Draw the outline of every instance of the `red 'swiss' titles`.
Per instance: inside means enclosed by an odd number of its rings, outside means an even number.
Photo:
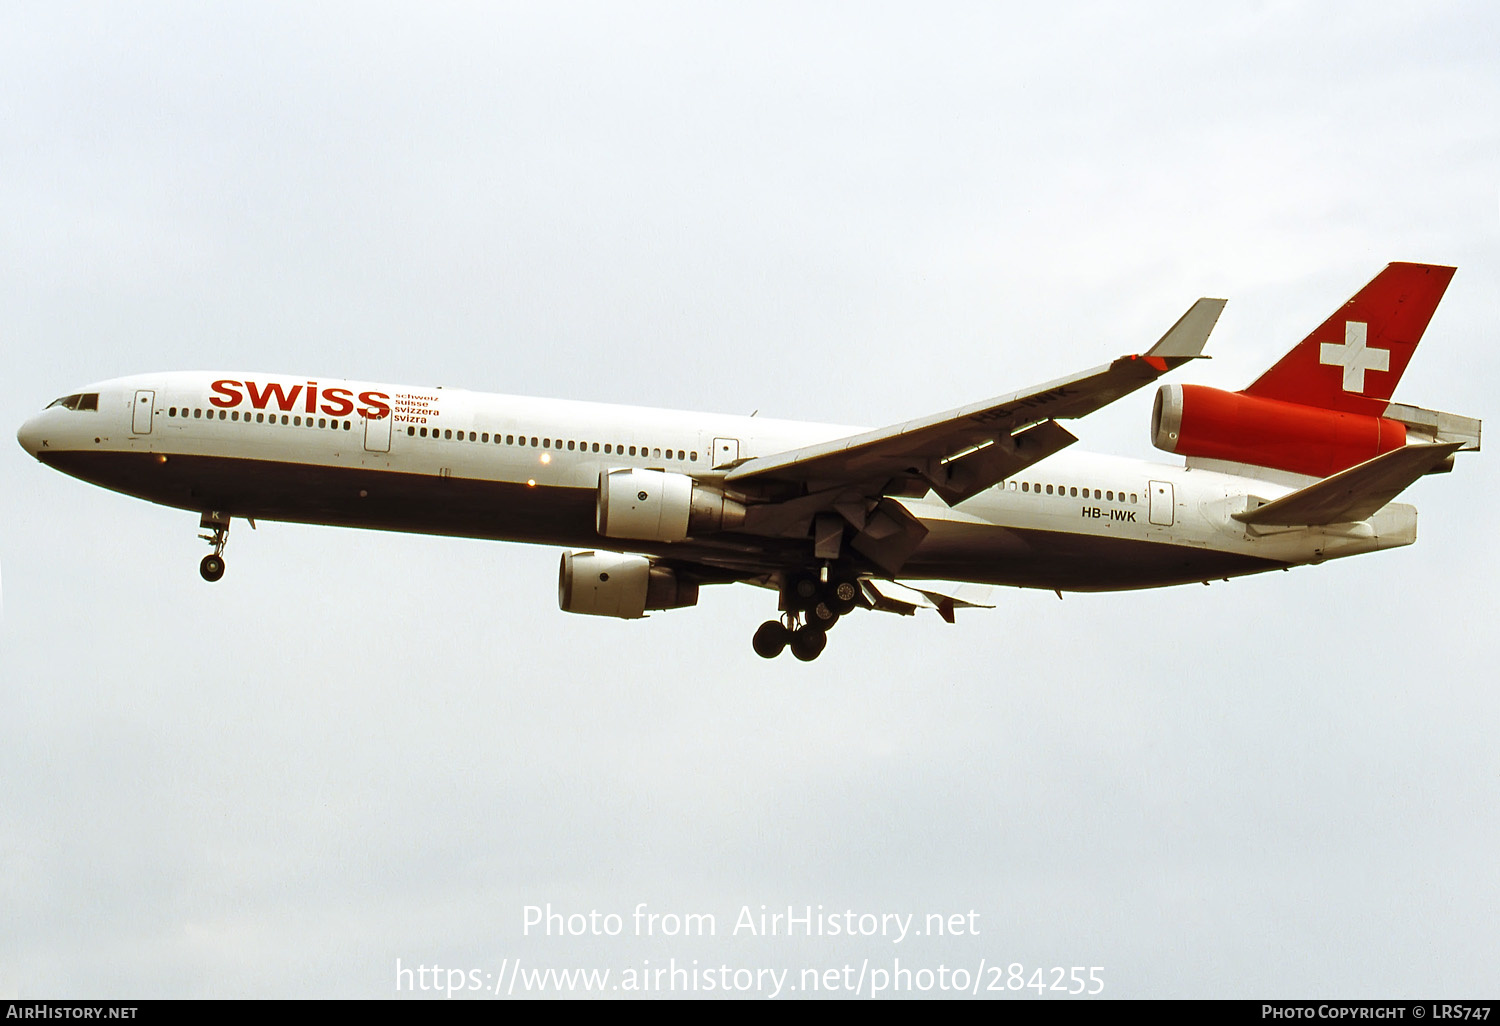
[[[290,412],[297,408],[299,397],[303,400],[301,411],[309,414],[320,412],[332,417],[347,416],[357,411],[353,390],[339,387],[320,388],[317,382],[287,386],[279,382],[270,382],[262,385],[255,382],[223,379],[213,382],[210,402],[215,406],[228,409],[240,406],[248,398],[249,406],[258,410],[274,408],[283,412]],[[391,414],[390,396],[384,392],[364,391],[358,394],[358,413],[369,419],[379,419]]]

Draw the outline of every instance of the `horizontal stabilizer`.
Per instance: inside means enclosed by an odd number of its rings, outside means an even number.
[[[1362,521],[1373,515],[1420,477],[1434,470],[1462,446],[1462,442],[1411,444],[1381,455],[1254,509],[1232,514],[1234,519],[1248,524],[1281,526],[1320,525]]]

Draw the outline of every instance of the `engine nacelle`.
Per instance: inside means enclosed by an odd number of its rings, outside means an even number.
[[[1216,459],[1324,478],[1406,444],[1406,427],[1401,422],[1382,417],[1349,413],[1219,390],[1205,386],[1169,384],[1159,387],[1152,414],[1152,442],[1158,448],[1186,456]]]
[[[587,551],[562,553],[559,575],[559,606],[563,611],[630,619],[642,617],[646,611],[697,605],[699,588],[697,582],[683,580],[670,568],[655,565],[646,557],[616,553]]]
[[[625,468],[601,471],[598,491],[596,524],[599,534],[605,537],[671,542],[680,541],[690,536],[735,529],[744,523],[745,507],[741,502],[717,489],[701,485],[688,475],[640,468]]]

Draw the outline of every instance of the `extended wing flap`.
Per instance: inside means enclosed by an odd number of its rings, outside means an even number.
[[[869,578],[860,582],[867,602],[873,609],[905,615],[913,615],[918,608],[933,608],[947,621],[952,623],[954,610],[960,608],[994,608],[990,599],[993,588],[987,586],[964,584],[946,585],[942,582],[923,582],[921,587],[875,578]]]
[[[1032,425],[1020,431],[942,462],[938,472],[929,472],[926,476],[934,491],[950,506],[961,502],[1076,442],[1077,437],[1053,420],[1047,420]]]
[[[1254,509],[1232,514],[1234,519],[1251,525],[1296,526],[1356,522],[1370,517],[1423,475],[1434,470],[1466,443],[1460,442],[1411,444],[1379,456]]]

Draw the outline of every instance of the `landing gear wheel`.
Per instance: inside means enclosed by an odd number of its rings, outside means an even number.
[[[226,545],[231,518],[222,512],[209,511],[200,514],[200,530],[212,532],[200,534],[200,539],[209,543],[214,551],[200,562],[200,573],[205,581],[216,582],[224,575],[225,565],[222,554]]]
[[[808,622],[824,631],[832,627],[838,620],[841,614],[834,606],[834,602],[826,598],[817,602],[808,612]]]
[[[798,660],[806,662],[814,660],[822,653],[827,643],[827,636],[825,631],[813,625],[806,625],[792,632],[790,646],[792,653]]]
[[[786,648],[792,637],[791,632],[777,620],[765,621],[754,634],[752,644],[756,654],[767,659],[775,658]]]
[[[818,600],[822,587],[818,579],[814,576],[802,574],[793,579],[787,590],[787,608],[792,611],[799,612],[809,610]]]
[[[847,579],[841,579],[833,582],[829,589],[826,600],[829,607],[838,615],[845,615],[856,607],[859,594],[859,588],[857,582]]]

